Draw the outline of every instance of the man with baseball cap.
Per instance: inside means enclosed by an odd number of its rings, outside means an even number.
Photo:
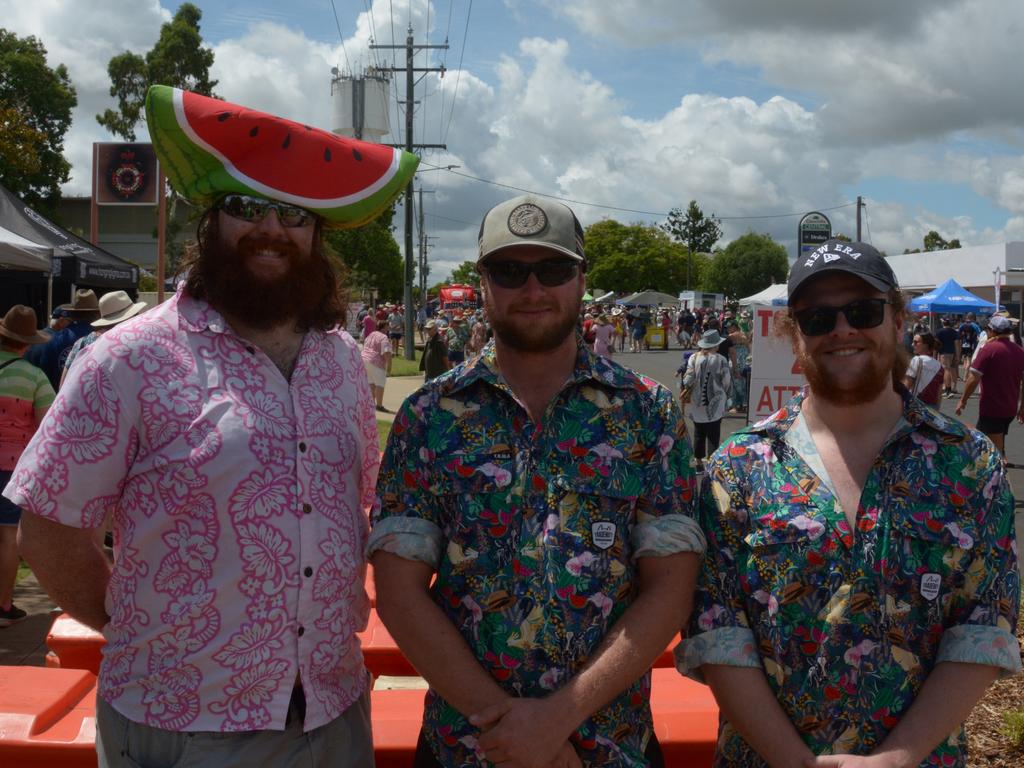
[[[906,368],[899,341],[905,305],[891,267],[872,245],[832,240],[792,265],[789,281],[789,308],[780,322],[808,382],[804,391],[766,420],[733,434],[711,459],[699,517],[708,538],[688,637],[676,652],[679,670],[710,684],[723,713],[715,764],[745,766],[775,765],[864,766],[966,765],[966,741],[961,724],[992,680],[1021,671],[1015,633],[1020,597],[1014,538],[1014,503],[1000,454],[985,436],[924,406],[899,383]]]
[[[1024,423],[1024,350],[1012,340],[1012,325],[1008,317],[996,314],[989,318],[987,327],[988,338],[978,349],[971,363],[964,390],[957,404],[956,414],[960,416],[968,400],[980,383],[979,414],[976,428],[987,435],[1001,452],[1005,452],[1004,441],[1011,422],[1016,417],[1019,422]]]
[[[415,158],[221,101],[154,85],[147,98],[147,125],[162,166],[176,190],[202,208],[197,247],[174,298],[105,332],[70,370],[63,389],[3,493],[22,508],[22,550],[44,588],[74,618],[104,633],[107,642],[97,690],[97,748],[100,765],[321,766],[360,768],[374,764],[369,715],[369,682],[356,633],[367,625],[364,547],[380,451],[374,409],[358,346],[344,329],[345,310],[336,269],[322,247],[322,229],[365,222],[387,207],[412,176]],[[376,182],[339,200],[316,195],[358,162],[368,184],[391,173],[391,196]],[[206,152],[217,131],[237,128],[244,137],[244,173]],[[113,514],[115,561],[111,567],[89,533]]]
[[[545,198],[525,195],[499,204],[486,213],[480,231],[478,268],[486,313],[494,336],[476,360],[426,384],[403,404],[383,457],[369,549],[376,577],[378,612],[404,653],[430,684],[416,766],[486,766],[662,765],[649,707],[649,667],[686,619],[703,538],[691,515],[695,485],[683,420],[670,390],[589,351],[576,331],[585,284],[584,231],[570,208]]]

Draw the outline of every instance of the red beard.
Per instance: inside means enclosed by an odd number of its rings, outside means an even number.
[[[852,381],[840,379],[826,366],[818,363],[824,352],[807,353],[798,351],[797,358],[811,391],[815,397],[838,406],[856,406],[871,402],[887,387],[900,380],[907,363],[899,345],[894,338],[881,345],[868,341],[869,360]]]

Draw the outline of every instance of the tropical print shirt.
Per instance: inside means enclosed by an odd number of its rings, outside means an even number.
[[[364,552],[379,454],[373,404],[358,348],[346,331],[307,331],[289,381],[264,352],[236,334],[216,310],[182,290],[171,300],[104,333],[69,371],[65,384],[21,458],[3,494],[28,511],[71,527],[96,528],[112,513],[116,559],[106,593],[105,645],[98,694],[129,720],[172,731],[230,731],[283,730],[296,678],[302,682],[307,704],[304,727],[307,732],[335,719],[363,694],[368,680],[356,634],[366,627],[369,610]]]
[[[676,651],[679,670],[697,679],[704,663],[761,668],[783,709],[814,754],[867,754],[884,739],[910,707],[932,668],[944,661],[993,665],[1009,676],[1020,670],[1020,655],[1015,636],[1020,590],[1014,529],[1014,503],[1000,455],[983,435],[923,405],[902,388],[903,415],[874,462],[862,494],[854,528],[848,524],[800,412],[805,392],[763,422],[733,434],[712,458],[699,516],[708,538],[708,552],[699,578],[689,636]],[[719,732],[716,766],[766,766],[724,719]],[[923,765],[966,766],[966,743],[962,728],[937,747]]]
[[[587,351],[579,337],[575,369],[538,424],[533,422],[498,371],[492,342],[471,365],[461,365],[411,394],[396,417],[382,463],[368,551],[383,550],[428,563],[438,571],[431,595],[493,678],[512,695],[542,697],[578,672],[637,595],[637,558],[703,550],[703,536],[692,518],[696,489],[684,423],[669,389]],[[644,766],[643,754],[652,731],[648,674],[579,726],[571,738],[586,766]],[[484,765],[476,749],[477,730],[432,690],[427,695],[424,733],[436,757],[447,767]]]

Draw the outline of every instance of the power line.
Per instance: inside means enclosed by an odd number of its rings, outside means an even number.
[[[348,56],[344,38],[341,28],[340,23],[335,5],[334,0],[331,0],[331,5],[335,20],[345,59],[346,65],[346,69],[350,72],[352,71]]]
[[[668,217],[669,213],[626,208],[574,199],[519,187],[475,176],[441,166],[434,166],[428,163],[421,163],[423,166],[445,170],[452,174],[483,183],[503,188],[569,203],[603,209],[649,216]],[[714,216],[717,220],[724,221],[757,220],[797,217],[804,216],[806,212],[735,216]],[[855,205],[854,201],[835,206],[817,209],[821,211],[832,211]]]
[[[445,105],[445,97],[446,93],[445,89],[441,86],[441,106],[439,112],[438,135],[440,141],[443,137]],[[446,46],[449,42],[449,38],[453,14],[454,0],[449,0],[449,10],[444,42]],[[444,55],[442,61],[442,66],[447,67],[447,49],[445,49]]]
[[[457,102],[457,96],[463,65],[463,59],[466,47],[466,42],[468,35],[469,24],[472,10],[473,0],[470,0],[467,11],[462,48],[460,53],[458,69],[455,86],[453,94],[451,109],[448,122],[442,137],[441,143],[446,143],[448,134],[454,115],[455,109]]]

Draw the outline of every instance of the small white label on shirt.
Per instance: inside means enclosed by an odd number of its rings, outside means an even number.
[[[941,584],[941,576],[937,573],[925,573],[921,575],[920,590],[920,594],[926,599],[930,601],[935,599],[939,595]]]
[[[606,550],[614,544],[615,538],[616,526],[614,523],[602,521],[592,523],[591,527],[593,544],[598,548],[602,550]]]

